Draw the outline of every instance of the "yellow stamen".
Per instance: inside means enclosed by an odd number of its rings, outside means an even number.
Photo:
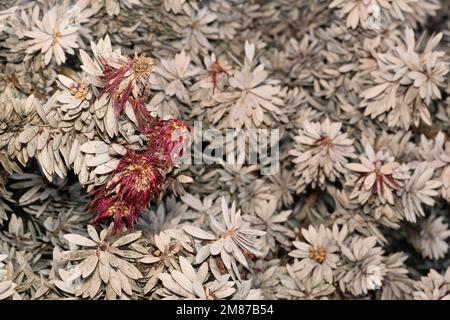
[[[314,246],[309,249],[309,258],[315,261],[320,264],[321,264],[325,261],[326,257],[326,249],[320,246]]]

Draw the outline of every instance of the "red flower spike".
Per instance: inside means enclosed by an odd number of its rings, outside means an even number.
[[[183,156],[187,147],[190,143],[190,129],[183,121],[176,119],[170,119],[168,120],[160,120],[147,130],[146,131],[148,137],[150,150],[160,150],[161,153],[164,154],[167,160],[174,164]]]
[[[121,228],[125,222],[129,230],[138,216],[155,195],[158,199],[167,185],[164,177],[183,155],[190,141],[190,129],[181,121],[176,119],[162,120],[151,116],[144,102],[144,93],[150,75],[152,71],[153,60],[148,57],[135,55],[124,62],[118,67],[114,67],[107,59],[100,57],[99,61],[103,67],[103,73],[100,77],[104,84],[99,96],[108,92],[112,100],[115,116],[119,117],[129,103],[132,108],[136,118],[138,130],[147,135],[148,141],[146,149],[140,152],[128,151],[123,157],[107,182],[94,191],[90,209],[96,213],[93,223],[106,219],[113,218],[115,223],[113,233]]]
[[[97,213],[93,221],[97,222],[113,217],[115,224],[113,233],[123,226],[124,221],[129,229],[132,228],[134,221],[154,197],[159,198],[166,185],[163,177],[184,154],[185,150],[190,142],[189,128],[181,121],[176,119],[162,120],[150,117],[141,131],[148,136],[147,148],[143,151],[139,152],[128,150],[123,157],[107,182],[94,191],[94,195],[90,209]]]
[[[113,179],[107,183],[107,188],[110,190],[116,190],[116,192],[120,198],[135,203],[147,203],[155,195],[159,197],[163,178],[162,173],[167,167],[167,163],[158,159],[157,155],[146,152],[137,153],[135,152],[129,151],[120,161]]]

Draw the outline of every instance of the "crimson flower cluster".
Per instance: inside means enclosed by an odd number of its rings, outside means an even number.
[[[155,118],[143,129],[149,140],[145,150],[141,151],[128,150],[108,180],[101,186],[94,191],[90,209],[97,214],[93,221],[95,223],[105,219],[114,218],[114,232],[122,228],[124,222],[128,229],[132,228],[135,220],[153,198],[159,199],[161,194],[167,186],[166,175],[179,161],[184,154],[190,142],[189,128],[180,120],[176,119],[163,120]]]

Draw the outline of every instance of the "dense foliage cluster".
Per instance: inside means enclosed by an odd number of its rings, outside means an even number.
[[[31,1],[7,0],[0,2],[0,299],[450,299],[449,219],[450,205],[450,1],[446,0],[46,0]],[[256,151],[258,161],[223,161],[254,142],[255,128],[267,135]],[[265,173],[267,149],[277,150],[277,164],[270,174]],[[218,147],[227,149],[220,159],[213,152],[199,162],[184,160]],[[231,137],[228,141],[196,131],[198,127]]]

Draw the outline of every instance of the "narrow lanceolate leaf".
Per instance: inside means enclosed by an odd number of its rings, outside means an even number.
[[[89,239],[80,235],[74,234],[68,234],[64,236],[65,239],[71,243],[82,246],[93,247],[97,246],[98,244],[92,240]]]
[[[158,282],[158,278],[156,274],[155,274],[151,276],[147,282],[144,288],[144,294],[146,294],[150,292],[155,286]]]
[[[121,284],[122,289],[126,294],[131,295],[132,295],[132,289],[130,284],[130,280],[119,270],[117,270],[117,274]]]
[[[31,201],[34,195],[39,191],[41,187],[40,185],[36,185],[23,194],[19,199],[19,204],[26,204],[29,202],[33,202]],[[36,199],[35,199],[33,200],[38,200]]]
[[[89,256],[95,254],[95,250],[75,250],[73,251],[68,251],[63,253],[63,258],[67,260],[73,261],[77,261],[86,259]]]
[[[185,232],[186,232],[192,236],[200,239],[209,240],[215,240],[216,238],[214,235],[201,229],[197,227],[191,226],[184,226],[183,228]]]
[[[53,283],[57,288],[61,290],[70,294],[74,294],[75,292],[74,288],[69,287],[66,283],[60,280],[55,280]],[[1,289],[0,291],[1,293]]]
[[[98,174],[104,174],[109,173],[115,170],[120,160],[116,159],[114,159],[110,161],[97,167],[93,172],[93,173]]]
[[[108,162],[109,161],[113,158],[106,153],[102,153],[102,154],[96,156],[92,158],[86,160],[86,166],[91,167],[96,167]]]
[[[100,242],[100,239],[97,232],[93,226],[88,224],[87,229],[89,235],[94,241],[99,242]]]
[[[143,257],[144,255],[141,253],[131,250],[121,250],[115,247],[111,247],[110,249],[109,247],[109,252],[110,252],[118,256],[123,257],[129,259],[139,259]]]
[[[184,274],[178,271],[174,270],[170,270],[171,275],[175,282],[188,292],[193,293],[192,283],[189,280]]]
[[[89,290],[90,288],[90,298],[93,299],[97,294],[101,286],[102,282],[100,276],[99,270],[97,268],[96,270],[92,276],[91,280],[89,281],[90,285]]]
[[[178,174],[177,179],[178,181],[184,184],[189,183],[193,183],[194,181],[194,179],[193,178],[186,175],[181,175],[183,174],[179,175]]]
[[[149,256],[147,256],[143,258],[140,261],[141,263],[152,264],[161,260],[160,259],[159,257]]]
[[[206,296],[205,291],[203,288],[202,284],[198,281],[194,281],[192,284],[192,288],[195,294],[201,299],[206,300]]]
[[[83,278],[87,278],[90,274],[91,275],[97,266],[99,260],[97,256],[97,255],[94,254],[85,259],[80,265],[81,271],[82,269],[82,274]]]
[[[131,279],[136,280],[142,278],[143,276],[139,270],[132,264],[125,261],[121,259],[117,259],[117,263],[118,267],[125,275]]]
[[[367,99],[371,99],[376,97],[384,91],[390,84],[391,83],[387,82],[376,86],[364,91],[361,93],[361,97]]]
[[[159,272],[158,277],[162,282],[165,288],[180,296],[188,298],[193,298],[194,296],[188,291],[184,289],[174,281],[171,275],[166,273],[160,273]]]
[[[104,283],[108,283],[109,279],[110,271],[110,267],[106,254],[102,251],[100,251],[99,258],[99,270],[100,276],[101,278]]]
[[[204,261],[209,257],[210,253],[210,245],[205,245],[199,250],[198,251],[196,257],[196,264],[202,263]]]
[[[38,131],[37,127],[33,127],[30,127],[21,132],[18,138],[19,142],[22,143],[27,143],[36,136],[36,135]]]
[[[112,247],[119,247],[130,243],[135,241],[136,240],[141,237],[142,233],[140,232],[134,232],[136,233],[131,233],[124,236],[120,238],[112,244]]]
[[[109,282],[109,283],[114,291],[118,296],[121,296],[122,292],[121,283],[119,278],[117,274],[112,267],[111,269],[110,267]]]
[[[126,154],[127,150],[126,148],[121,145],[117,144],[115,144],[115,143],[111,145],[111,147],[114,152],[115,153],[123,156],[124,155]]]
[[[357,163],[349,163],[345,166],[349,169],[353,171],[365,173],[371,172],[372,170],[372,169],[365,166],[361,164]]]
[[[197,280],[196,279],[196,274],[194,269],[187,259],[181,256],[180,256],[179,260],[181,269],[185,276],[191,281]]]
[[[104,153],[108,152],[109,147],[105,142],[101,141],[91,141],[84,144],[80,147],[80,151],[85,152],[83,153],[97,154]]]

